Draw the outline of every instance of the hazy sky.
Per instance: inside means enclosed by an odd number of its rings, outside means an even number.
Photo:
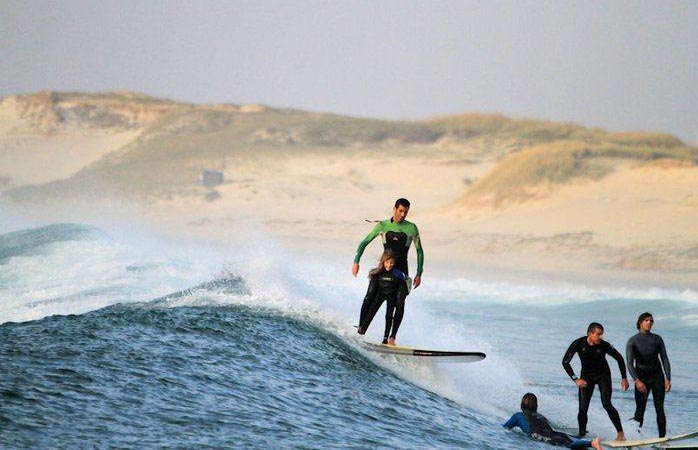
[[[698,1],[396,1],[112,1],[0,1],[0,95],[50,90],[90,91],[132,90],[169,98],[198,102],[256,103],[379,118],[421,118],[465,112],[499,112],[511,116],[569,121],[616,130],[646,130],[671,132],[688,142],[698,143]]]

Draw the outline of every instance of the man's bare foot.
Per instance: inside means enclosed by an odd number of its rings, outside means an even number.
[[[619,431],[621,432],[618,432],[615,440],[618,441],[625,441],[626,439],[626,438],[623,431]]]
[[[395,340],[396,339],[392,337],[388,339],[387,345],[394,346],[396,345]]]
[[[591,445],[595,450],[603,450],[603,448],[601,444],[600,437],[596,437],[596,438],[592,440]]]

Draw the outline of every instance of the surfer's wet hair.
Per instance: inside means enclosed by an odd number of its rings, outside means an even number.
[[[533,412],[537,412],[537,398],[535,394],[531,393],[526,393],[522,398],[521,403],[521,407],[522,411],[524,410],[528,410]]]
[[[397,208],[400,206],[404,206],[406,208],[410,208],[410,201],[404,198],[400,198],[396,200],[394,207]]]
[[[587,331],[587,333],[590,333],[598,329],[602,331],[604,331],[604,326],[597,322],[593,322],[589,324]]]
[[[645,313],[640,314],[637,320],[636,325],[636,326],[639,331],[641,323],[646,319],[648,318],[652,318],[653,320],[653,316],[652,314],[648,312],[643,312]]]

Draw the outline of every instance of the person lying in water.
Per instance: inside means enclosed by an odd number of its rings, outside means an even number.
[[[592,448],[598,450],[603,448],[598,437],[592,440],[575,438],[565,433],[553,430],[548,420],[542,415],[537,412],[537,397],[531,393],[526,393],[521,400],[521,408],[522,412],[515,413],[503,426],[509,429],[517,427],[534,439],[549,443],[550,444],[575,449],[581,449]]]
[[[370,271],[369,276],[370,282],[361,308],[358,333],[364,335],[370,324],[383,302],[387,303],[383,344],[394,345],[397,332],[401,323],[404,312],[405,298],[407,294],[407,285],[410,281],[406,274],[395,267],[395,260],[393,254],[390,250],[385,250],[382,255],[377,267]]]

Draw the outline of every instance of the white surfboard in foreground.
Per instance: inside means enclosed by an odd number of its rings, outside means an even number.
[[[603,442],[603,447],[616,448],[621,448],[630,449],[638,447],[661,444],[669,442],[687,439],[698,436],[698,430],[688,433],[674,436],[659,438],[652,438],[636,440]],[[691,448],[691,446],[687,447],[683,446],[672,447],[666,446],[657,446],[660,448]],[[698,447],[697,443],[696,447]]]
[[[360,344],[368,350],[380,353],[389,354],[399,356],[407,356],[433,358],[439,361],[458,362],[465,363],[481,361],[486,358],[486,354],[481,352],[471,352],[451,351],[433,350],[417,349],[409,347],[398,346],[394,346],[364,342]]]

